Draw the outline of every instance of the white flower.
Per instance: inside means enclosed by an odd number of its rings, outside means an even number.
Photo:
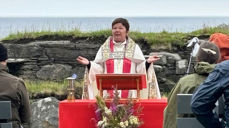
[[[104,127],[108,125],[107,121],[106,123],[105,121]]]
[[[104,122],[103,121],[99,121],[97,125],[98,126],[102,126],[102,125]]]
[[[105,108],[105,114],[110,115],[112,115],[112,111],[106,107]]]
[[[123,122],[120,122],[119,124],[122,128],[126,128],[126,127]]]
[[[107,110],[109,109],[106,107],[104,107],[105,112]]]
[[[105,122],[107,122],[107,117],[103,117],[103,122],[107,123]]]
[[[138,118],[134,118],[133,122],[134,124],[138,124]]]
[[[135,116],[130,116],[130,124],[138,124],[138,118]]]
[[[125,126],[128,126],[128,122],[127,119],[124,123]]]

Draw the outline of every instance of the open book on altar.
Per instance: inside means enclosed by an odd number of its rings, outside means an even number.
[[[140,90],[141,90],[147,86],[146,83],[146,74],[96,74],[96,79],[97,87],[100,92],[101,97],[103,94],[103,90],[111,90],[115,88],[117,88],[119,90],[137,90],[137,97],[140,98]]]

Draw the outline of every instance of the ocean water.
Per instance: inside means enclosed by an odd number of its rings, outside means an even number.
[[[6,18],[0,17],[0,39],[5,37],[12,33],[23,32],[37,31],[48,30],[53,31],[64,30],[69,31],[67,30],[79,29],[84,32],[97,31],[97,30],[110,29],[112,21],[116,18],[110,17],[67,17],[69,18],[63,17],[59,17],[55,18],[49,17],[39,17],[33,18],[29,17],[25,18]],[[130,31],[149,32],[160,32],[164,30],[170,32],[190,32],[204,27],[209,26],[213,27],[222,24],[229,24],[229,17],[131,17],[127,18],[130,24]]]

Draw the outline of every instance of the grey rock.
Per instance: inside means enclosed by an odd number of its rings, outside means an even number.
[[[180,60],[176,62],[176,74],[185,74],[186,72],[188,63],[186,59],[182,59],[184,60]]]
[[[159,73],[159,72],[163,71],[163,67],[159,65],[153,65],[154,67],[155,73]]]
[[[58,81],[63,80],[69,76],[71,75],[71,71],[72,67],[68,65],[56,64],[52,64],[54,65],[46,65],[41,68],[36,74],[37,78],[43,80],[54,80]]]
[[[28,44],[24,45],[26,44],[7,44],[6,46],[8,49],[8,54],[9,58],[20,58],[24,59],[23,58],[43,57],[47,56],[45,54],[45,49],[44,49],[38,45]]]
[[[166,56],[162,56],[158,61],[154,62],[156,65],[166,65],[167,63],[167,57]]]
[[[175,82],[172,80],[168,79],[164,80],[166,79],[162,80],[165,82],[161,84],[160,89],[161,92],[170,92],[171,89],[172,91],[173,86],[174,88]]]
[[[73,69],[72,68],[71,74],[77,74],[78,78],[81,79],[84,77],[85,69],[87,67],[78,66],[76,67]]]
[[[47,97],[49,98],[42,99],[32,103],[31,106],[32,113],[31,124],[31,128],[58,128],[58,119],[59,121],[58,112],[58,106],[59,102],[56,98],[52,97]]]
[[[156,54],[168,57],[171,57],[177,61],[177,60],[181,60],[181,59],[180,55],[176,53],[162,52],[155,52],[157,53],[153,52],[149,54],[151,55]]]
[[[26,59],[16,58],[15,59],[13,58],[10,59],[9,60],[8,58],[7,63],[23,63],[27,61]]]
[[[70,49],[74,49],[75,47],[75,45],[69,41],[67,40],[61,40],[59,41],[37,41],[29,43],[31,45],[38,45],[44,48],[59,48]]]

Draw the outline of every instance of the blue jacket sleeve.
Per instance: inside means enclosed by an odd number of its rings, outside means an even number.
[[[218,117],[214,112],[213,114],[213,110],[215,107],[215,103],[218,99],[224,92],[228,84],[225,84],[229,82],[228,77],[229,71],[228,69],[229,65],[229,61],[225,62],[227,63],[224,62],[217,65],[213,72],[209,74],[208,78],[205,80],[203,84],[201,84],[197,90],[193,95],[191,103],[191,107],[193,112],[196,116],[196,117],[205,127],[210,128],[217,128],[221,126],[221,124]]]

